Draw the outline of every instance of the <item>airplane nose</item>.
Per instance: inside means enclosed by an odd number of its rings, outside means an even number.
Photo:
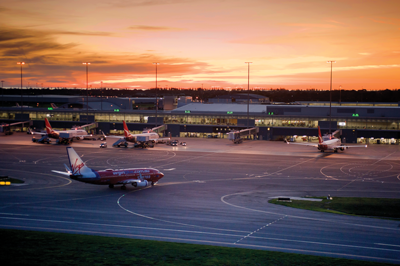
[[[160,174],[161,177],[160,178],[164,177],[164,175],[161,171]]]

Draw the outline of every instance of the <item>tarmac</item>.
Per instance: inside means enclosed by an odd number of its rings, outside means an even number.
[[[146,239],[277,251],[400,264],[400,221],[316,212],[285,207],[268,203],[269,199],[280,196],[304,198],[308,196],[400,198],[400,147],[396,145],[378,145],[341,151],[320,153],[316,148],[297,145],[288,145],[283,142],[255,141],[249,140],[237,145],[226,139],[177,138],[188,145],[174,147],[158,143],[155,148],[114,148],[111,141],[105,149],[99,148],[101,141],[77,140],[71,144],[89,167],[94,169],[144,167],[154,167],[166,174],[155,187],[141,189],[130,187],[125,190],[81,183],[51,172],[55,170],[63,171],[68,161],[64,145],[32,143],[30,135],[18,133],[11,136],[0,136],[0,174],[24,180],[23,186],[0,186],[0,228],[9,228]]]

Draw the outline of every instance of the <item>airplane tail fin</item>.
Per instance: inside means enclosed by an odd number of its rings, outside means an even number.
[[[70,166],[70,169],[71,175],[77,176],[88,177],[96,177],[95,172],[90,168],[86,166],[86,165],[76,152],[72,147],[66,147]]]
[[[51,134],[51,133],[53,130],[47,118],[45,118],[45,120],[46,130],[47,134]]]
[[[124,131],[124,135],[125,137],[129,137],[130,134],[127,126],[125,121],[123,121]]]
[[[318,125],[318,137],[320,145],[322,142],[323,144],[323,140],[321,134],[320,128]]]
[[[54,109],[55,109],[59,108],[53,103],[51,103],[51,107]]]

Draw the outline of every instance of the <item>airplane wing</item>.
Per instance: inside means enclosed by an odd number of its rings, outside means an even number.
[[[295,143],[286,141],[287,144],[294,145],[301,145],[305,146],[318,147],[318,143]]]
[[[67,172],[65,172],[54,170],[51,171],[53,172],[64,175],[69,176],[73,175],[72,174],[71,170],[69,168],[66,164],[64,164],[66,171]]]
[[[30,131],[30,134],[35,135],[49,135],[47,133],[39,132]]]
[[[167,141],[171,139],[170,137],[166,137],[164,138],[158,138],[157,141],[161,141],[159,140],[163,141]]]
[[[54,170],[51,171],[53,172],[64,175],[69,176],[72,174],[70,173],[65,172]]]
[[[104,135],[105,138],[114,138],[123,139],[126,137],[122,136],[108,135]]]
[[[347,145],[340,145],[335,147],[336,148],[347,148],[345,149],[350,148],[367,148],[367,145],[349,145],[351,146]]]

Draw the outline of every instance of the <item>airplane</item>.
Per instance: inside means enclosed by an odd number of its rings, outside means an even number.
[[[17,102],[15,106],[11,106],[14,108],[22,108],[20,107],[25,108],[32,108],[32,106],[22,105],[21,107],[18,102]]]
[[[333,136],[338,132],[336,130],[334,133],[330,134],[323,139],[321,135],[320,127],[318,125],[318,135],[319,143],[290,143],[286,141],[287,144],[292,144],[310,146],[317,147],[321,152],[325,152],[326,151],[331,150],[334,152],[338,152],[338,150],[344,151],[344,149],[353,148],[359,148],[363,147],[367,148],[367,145],[352,145],[352,146],[341,144],[341,140]]]
[[[51,107],[54,109],[55,109],[59,108],[55,105],[57,104],[51,103]]]
[[[95,170],[88,167],[86,165],[72,147],[66,147],[70,167],[64,164],[67,172],[52,170],[52,172],[68,176],[72,179],[75,180],[86,183],[101,185],[108,185],[110,189],[117,185],[122,185],[121,189],[125,190],[127,184],[131,184],[134,187],[142,187],[153,186],[165,175],[157,169],[151,168],[140,168],[118,169]]]
[[[115,136],[111,135],[107,136],[103,134],[105,138],[118,138],[119,140],[114,143],[113,146],[119,146],[117,147],[123,146],[127,147],[128,146],[128,142],[130,142],[134,143],[134,147],[140,147],[145,148],[149,147],[153,148],[155,143],[159,141],[163,141],[170,140],[170,138],[160,138],[158,134],[152,130],[150,129],[146,129],[140,134],[132,134],[130,133],[125,121],[123,121],[124,132],[124,136]]]
[[[85,138],[83,137],[93,136],[88,134],[86,130],[75,128],[77,129],[71,130],[61,131],[53,130],[47,118],[45,118],[46,129],[46,133],[42,132],[31,132],[31,134],[36,135],[40,135],[44,136],[39,140],[33,139],[33,142],[45,142],[50,143],[49,138],[57,139],[57,142],[61,144],[68,144],[72,142],[73,138],[79,139],[81,140]]]

